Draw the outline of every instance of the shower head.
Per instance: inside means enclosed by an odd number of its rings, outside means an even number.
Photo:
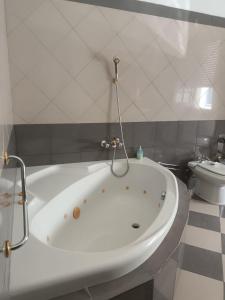
[[[116,83],[118,80],[118,65],[120,61],[121,60],[117,57],[114,57],[113,60],[115,67],[115,75],[114,82]]]
[[[113,60],[113,62],[117,65],[120,61],[120,59],[118,57],[114,57]]]

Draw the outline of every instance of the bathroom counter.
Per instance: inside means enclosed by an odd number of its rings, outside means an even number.
[[[109,299],[126,291],[140,285],[153,279],[173,254],[179,244],[182,233],[187,220],[189,204],[189,194],[185,185],[178,179],[179,201],[178,208],[175,219],[169,232],[155,252],[142,264],[134,270],[123,276],[108,282],[89,287],[89,290],[92,295],[96,295],[93,299]],[[41,243],[32,235],[30,235],[29,242],[19,250],[12,254],[11,265],[11,283],[10,288],[13,299],[24,300],[48,299],[78,291],[88,286],[87,282],[76,284],[76,281],[58,281],[57,286],[50,281],[46,282],[46,286],[37,286],[35,291],[26,287],[27,275],[31,276],[36,273],[45,270],[45,257],[41,248]],[[73,182],[82,178],[90,173],[93,163],[80,163],[49,166],[45,166],[31,167],[27,168],[27,179],[29,210],[29,218],[32,219],[65,185],[65,180],[68,186]],[[21,209],[19,205],[15,205],[14,230],[13,242],[20,236],[19,228],[22,228],[21,219]],[[59,258],[58,265],[52,265],[52,272],[57,268],[64,263]],[[29,189],[31,177],[32,179],[32,190]],[[46,270],[46,273],[51,272],[51,270]],[[98,167],[98,162],[94,167]],[[23,269],[23,273],[19,272]],[[32,255],[30,252],[32,248]]]

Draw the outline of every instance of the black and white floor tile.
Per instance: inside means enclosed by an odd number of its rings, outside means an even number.
[[[175,291],[174,300],[225,300],[225,292],[224,294],[225,282],[225,207],[212,205],[195,197],[191,200],[190,207],[189,218],[182,239],[183,247],[183,258],[181,267],[178,271]]]

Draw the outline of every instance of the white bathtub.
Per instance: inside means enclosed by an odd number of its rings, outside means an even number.
[[[172,173],[149,159],[145,158],[141,161],[130,159],[130,171],[124,178],[117,178],[111,175],[109,162],[72,164],[39,168],[31,168],[27,181],[29,193],[33,195],[30,204],[30,239],[25,247],[17,252],[13,258],[12,269],[12,289],[14,294],[21,294],[22,299],[28,299],[31,291],[37,291],[37,299],[47,299],[54,289],[55,296],[65,293],[64,288],[68,292],[114,279],[127,273],[141,264],[153,254],[168,232],[176,215],[178,204],[178,189],[176,179]],[[19,275],[18,268],[25,264],[24,276]],[[121,160],[117,165],[119,172],[125,161]],[[48,202],[44,199],[45,189]],[[54,194],[54,180],[56,192]]]

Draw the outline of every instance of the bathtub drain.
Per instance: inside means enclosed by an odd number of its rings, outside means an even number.
[[[136,229],[140,228],[140,224],[137,223],[133,223],[132,226],[135,230]]]

